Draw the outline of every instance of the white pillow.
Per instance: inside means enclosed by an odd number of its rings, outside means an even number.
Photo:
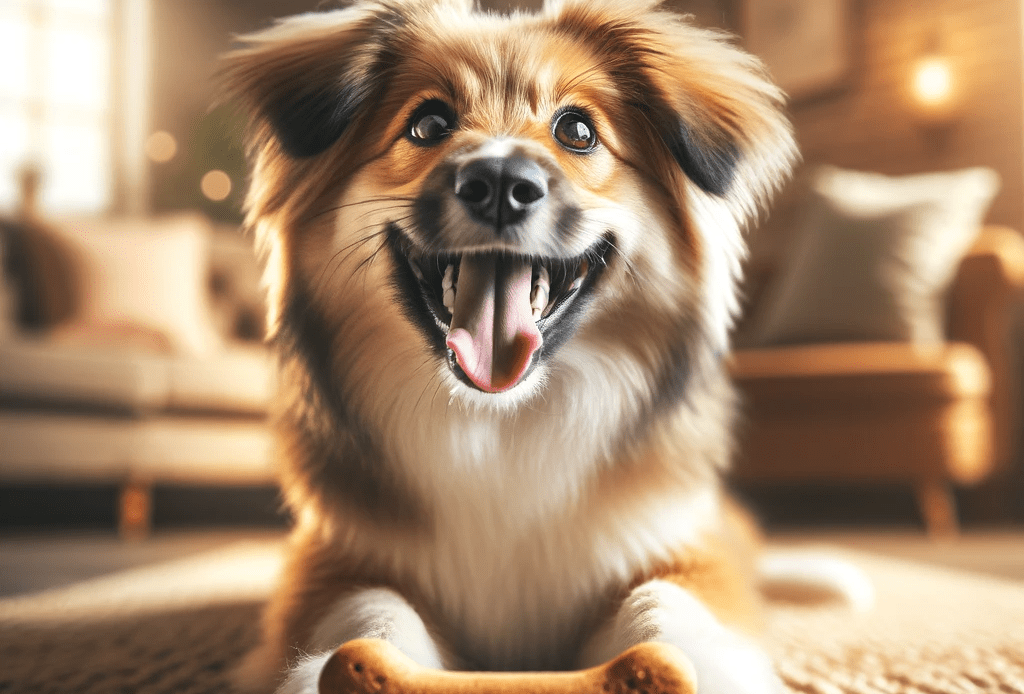
[[[986,168],[897,177],[827,168],[821,169],[812,181],[804,227],[768,294],[759,326],[757,343],[766,345],[832,341],[892,340],[926,343],[944,340],[945,294],[963,258],[977,236],[989,206],[999,187],[998,174]]]
[[[55,230],[77,259],[82,286],[80,309],[74,320],[78,325],[133,327],[159,331],[177,351],[203,356],[216,350],[223,344],[213,325],[208,298],[210,224],[203,216],[183,214],[151,220],[145,219],[91,218],[58,220]]]

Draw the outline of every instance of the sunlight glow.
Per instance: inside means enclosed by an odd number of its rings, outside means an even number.
[[[29,23],[25,14],[10,12],[0,12],[0,65],[7,66],[0,70],[0,100],[22,100],[30,97],[30,76],[28,70],[18,70],[11,67],[27,64],[29,53]]]
[[[86,31],[75,25],[54,26],[43,32],[43,45],[46,57],[43,80],[43,98],[47,103],[59,106],[84,108],[93,111],[102,111],[108,108],[110,97],[110,49],[108,36],[99,31]]]
[[[100,212],[110,204],[113,188],[111,130],[113,0],[0,0],[0,111],[0,124],[5,142],[0,147],[0,209],[13,209],[17,203],[16,172],[27,163],[39,168],[42,175],[41,201],[44,213]]]
[[[55,121],[45,123],[42,129],[42,141],[38,156],[44,167],[43,176],[42,201],[43,209],[48,212],[70,210],[97,212],[108,204],[111,187],[111,159],[109,151],[109,133],[106,128],[87,121],[79,123]]]

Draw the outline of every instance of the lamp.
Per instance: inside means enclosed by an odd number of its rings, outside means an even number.
[[[915,98],[922,107],[931,108],[939,108],[951,100],[953,83],[952,70],[947,58],[937,55],[932,55],[921,59],[915,64],[913,76],[913,90]]]
[[[958,87],[952,61],[947,53],[941,50],[938,33],[932,33],[921,56],[912,63],[910,75],[910,93],[913,106],[923,121],[941,124],[949,123],[955,115]]]

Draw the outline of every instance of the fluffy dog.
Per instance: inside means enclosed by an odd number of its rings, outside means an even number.
[[[357,636],[385,638],[422,665],[453,669],[568,669],[602,662],[640,641],[661,640],[680,646],[694,663],[703,692],[763,692],[777,686],[770,664],[744,632],[756,615],[747,537],[723,500],[719,478],[729,461],[734,397],[723,368],[743,248],[741,229],[787,175],[796,155],[791,130],[780,111],[781,95],[758,62],[718,33],[695,28],[689,20],[639,0],[563,0],[536,14],[487,15],[465,0],[365,0],[339,10],[296,16],[251,37],[227,59],[228,83],[252,114],[253,177],[246,210],[266,263],[271,339],[280,358],[282,381],[278,418],[284,492],[296,518],[285,575],[265,615],[264,644],[248,659],[248,675],[291,692],[313,691],[327,653]]]

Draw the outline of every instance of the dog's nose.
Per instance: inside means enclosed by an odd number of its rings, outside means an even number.
[[[461,166],[456,174],[455,193],[469,213],[478,220],[493,226],[500,235],[503,227],[520,221],[539,205],[548,192],[547,176],[542,168],[533,160],[521,156],[478,158]]]

